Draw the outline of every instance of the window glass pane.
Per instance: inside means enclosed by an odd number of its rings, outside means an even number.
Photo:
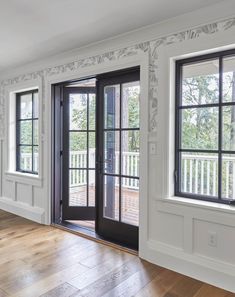
[[[69,206],[87,206],[87,171],[85,170],[69,170]]]
[[[222,196],[223,198],[235,200],[235,154],[230,154],[232,155],[223,155],[222,158]]]
[[[96,191],[95,182],[95,170],[89,170],[89,206],[95,206],[95,189]]]
[[[20,146],[19,151],[19,162],[20,170],[25,171],[32,171],[32,147],[30,146]]]
[[[139,112],[139,105],[140,85],[138,80],[137,82],[133,82],[124,84],[122,86],[122,128],[139,128],[139,117],[140,119]]]
[[[104,164],[103,169],[104,167],[104,172],[109,173],[119,174],[120,170],[119,169],[119,153],[120,149],[119,132],[111,131],[109,131],[104,133]]]
[[[122,222],[137,226],[139,225],[139,180],[137,179],[126,178],[122,178],[122,194],[121,199],[122,203],[121,208],[121,218]]]
[[[215,103],[219,102],[219,61],[220,60],[217,59],[208,61],[195,63],[188,65],[183,66],[182,89],[182,105],[195,105]]]
[[[223,141],[223,150],[234,151],[235,151],[235,106],[226,106],[222,108],[223,112],[223,135],[222,133]]]
[[[95,168],[96,166],[95,162],[96,158],[95,153],[96,155],[96,143],[95,132],[90,132],[89,135],[89,168]]]
[[[38,146],[34,146],[33,149],[33,159],[34,157],[33,162],[33,170],[34,172],[38,172],[39,168],[39,163],[38,152],[39,154]]]
[[[130,131],[122,131],[122,173],[123,175],[134,176],[139,176],[139,131],[132,130]]]
[[[23,119],[32,118],[32,93],[28,93],[30,94],[20,95],[20,119]]]
[[[34,101],[33,112],[33,116],[34,118],[38,118],[39,114],[38,112],[39,110],[38,96],[38,92],[36,93],[34,93],[33,97],[34,95]]]
[[[104,126],[106,129],[110,129],[119,128],[120,126],[120,85],[113,85],[111,86],[106,86],[104,89]]]
[[[202,195],[213,196],[218,196],[218,154],[212,154],[208,153],[204,154],[200,153],[182,153],[181,156],[181,162],[180,160],[181,166],[181,178],[180,191],[186,193]]]
[[[181,110],[182,122],[182,148],[187,149],[208,149],[212,150],[218,149],[218,107],[214,108],[195,108],[185,109]]]
[[[69,104],[70,116],[69,118],[70,124],[69,123],[70,128],[68,129],[73,130],[86,130],[87,128],[87,94],[70,94],[69,99]]]
[[[70,156],[70,160],[69,164],[70,168],[86,168],[87,166],[87,133],[85,132],[70,132],[69,135],[69,146]]]
[[[95,130],[96,116],[96,95],[94,94],[89,94],[89,130]]]
[[[223,59],[223,101],[226,102],[235,102],[235,58],[234,56],[232,57],[228,57]]]
[[[104,179],[104,203],[103,216],[114,220],[119,220],[119,178],[112,176],[105,176]]]
[[[34,145],[38,145],[38,120],[33,120],[33,143]]]
[[[28,144],[32,145],[32,121],[30,120],[19,121],[20,129],[20,144]]]

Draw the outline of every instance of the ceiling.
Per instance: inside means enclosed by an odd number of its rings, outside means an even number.
[[[119,34],[174,17],[178,15],[211,5],[223,1],[221,0],[112,0],[16,0],[0,0],[0,73],[4,70],[19,66],[69,50],[87,45]]]

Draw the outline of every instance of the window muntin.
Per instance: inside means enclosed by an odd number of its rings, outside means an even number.
[[[181,60],[176,62],[176,138],[175,195],[185,197],[223,203],[235,203],[235,50]]]
[[[38,90],[29,91],[16,94],[16,171],[33,174],[37,175],[39,170],[38,166],[39,164],[38,160],[39,152],[39,130],[38,121],[39,123],[38,114]]]

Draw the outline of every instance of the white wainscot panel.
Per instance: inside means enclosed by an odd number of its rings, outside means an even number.
[[[10,181],[6,180],[3,180],[3,196],[13,200],[15,200],[15,182]]]
[[[232,264],[235,264],[235,227],[213,223],[201,220],[195,219],[194,222],[194,253],[211,258]]]
[[[150,224],[150,234],[149,232],[150,239],[155,241],[164,243],[170,245],[171,245],[177,248],[183,249],[183,229],[184,231],[183,225],[184,221],[182,216],[175,215],[166,213],[156,213],[155,209],[153,212],[152,210],[152,218]]]
[[[44,188],[38,187],[34,187],[33,191],[34,197],[33,196],[34,200],[34,206],[42,208],[46,207],[44,206],[45,202],[46,192]]]
[[[32,186],[30,185],[23,184],[17,183],[17,201],[30,205],[32,205]]]

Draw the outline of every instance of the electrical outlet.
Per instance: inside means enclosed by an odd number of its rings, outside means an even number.
[[[217,233],[212,231],[209,231],[208,234],[208,245],[212,247],[216,247],[217,245]]]

